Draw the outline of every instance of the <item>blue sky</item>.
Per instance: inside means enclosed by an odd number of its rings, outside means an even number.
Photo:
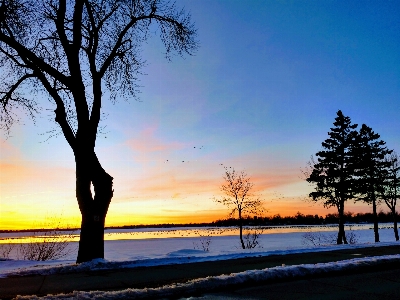
[[[253,179],[257,190],[264,197],[268,214],[327,213],[321,204],[312,204],[304,200],[312,188],[305,183],[300,172],[312,155],[319,151],[339,108],[357,124],[365,123],[379,133],[389,148],[400,152],[400,51],[400,4],[396,1],[293,1],[179,0],[175,5],[190,11],[198,29],[199,50],[194,56],[174,57],[170,63],[164,58],[162,45],[155,35],[143,47],[143,58],[148,61],[140,80],[140,101],[119,100],[116,104],[105,102],[104,134],[99,135],[96,149],[103,166],[114,178],[115,194],[107,220],[108,224],[206,221],[226,217],[227,210],[211,200],[218,195],[224,169],[220,164],[246,170]],[[74,195],[74,158],[62,136],[46,140],[48,130],[55,129],[49,101],[42,99],[43,113],[34,126],[30,120],[14,127],[10,138],[2,140],[0,162],[11,166],[2,168],[1,195],[1,227],[11,226],[9,218],[14,215],[26,221],[17,226],[25,226],[61,208],[65,218],[74,223],[79,222],[79,212]],[[368,206],[349,203],[348,211],[370,211]],[[41,212],[32,213],[40,202]]]

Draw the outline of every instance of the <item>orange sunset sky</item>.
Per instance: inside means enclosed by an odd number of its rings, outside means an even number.
[[[324,215],[335,210],[327,210],[319,204],[311,203],[306,197],[311,188],[302,178],[299,165],[289,159],[280,159],[278,153],[266,158],[261,151],[225,160],[217,154],[207,151],[205,146],[199,150],[196,146],[161,141],[156,137],[154,128],[150,128],[138,133],[137,137],[120,144],[99,147],[99,156],[104,166],[114,177],[114,186],[115,192],[106,221],[106,226],[116,226],[133,224],[184,223],[208,222],[227,217],[227,208],[214,202],[213,198],[221,195],[219,187],[223,182],[222,176],[224,171],[222,164],[232,166],[239,170],[246,170],[254,183],[254,191],[265,200],[266,215],[293,215],[298,211],[303,213]],[[45,226],[54,217],[61,220],[65,226],[79,226],[80,215],[74,194],[75,174],[73,157],[64,144],[63,154],[53,154],[51,149],[59,149],[64,142],[61,137],[45,143],[38,143],[33,147],[43,155],[56,156],[53,160],[47,159],[34,160],[24,157],[23,151],[11,143],[13,138],[1,141],[1,210],[0,229],[22,229]],[[368,206],[348,204],[348,211],[369,211]],[[60,160],[59,155],[65,155],[64,160]],[[113,153],[118,153],[118,157],[114,157]]]
[[[139,101],[118,99],[114,105],[105,91],[100,134],[97,139],[96,152],[104,168],[114,179],[114,195],[106,220],[106,226],[140,224],[208,222],[227,217],[228,209],[212,200],[219,197],[225,166],[246,171],[251,178],[256,192],[265,200],[266,215],[292,215],[296,213],[325,215],[336,211],[325,209],[321,203],[311,203],[306,197],[313,189],[304,180],[301,170],[321,147],[339,109],[355,123],[368,125],[387,142],[387,147],[400,153],[400,21],[400,7],[396,1],[301,1],[177,0],[176,5],[190,11],[197,28],[200,47],[194,56],[173,57],[171,63],[165,59],[162,45],[156,35],[143,44],[142,54],[147,63],[139,79],[140,90]],[[46,226],[47,219],[58,218],[66,226],[80,226],[80,214],[75,196],[75,174],[73,154],[54,120],[54,104],[42,95],[32,95],[40,106],[35,123],[21,114],[21,123],[13,125],[9,136],[3,131],[0,137],[0,229],[23,229]],[[366,205],[348,202],[345,211],[368,212],[371,208]]]

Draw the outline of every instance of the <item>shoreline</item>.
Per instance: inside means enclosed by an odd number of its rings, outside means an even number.
[[[230,228],[237,227],[236,225],[228,226],[220,225],[216,225],[212,223],[198,223],[194,224],[173,224],[139,225],[114,226],[106,227],[104,229],[105,233],[109,230],[119,230],[142,229],[160,229],[183,228],[194,228],[198,227],[201,228],[205,227],[218,228]],[[254,225],[243,225],[244,228],[264,227],[267,229],[271,228],[294,227],[336,227],[339,225],[335,223],[328,223],[324,224],[276,224]],[[0,230],[0,234],[5,233],[22,233],[35,232],[33,233],[58,231],[63,232],[80,231],[80,228],[39,228],[35,229],[9,230]],[[357,223],[345,223],[345,226],[358,226],[369,225],[373,226],[373,223],[367,222],[361,222]],[[387,228],[393,228],[393,222],[381,222],[377,225],[382,226],[387,225]]]

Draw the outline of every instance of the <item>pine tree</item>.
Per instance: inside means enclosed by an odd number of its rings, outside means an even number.
[[[393,217],[393,222],[394,226],[393,227],[396,241],[400,240],[399,239],[398,226],[397,221],[398,215],[397,217],[396,207],[397,201],[400,197],[400,158],[397,154],[393,152],[385,158],[389,165],[386,178],[384,180],[384,186],[383,193],[381,196],[387,206],[390,210]]]
[[[353,185],[353,159],[352,154],[353,144],[357,133],[356,129],[358,125],[351,123],[351,119],[347,117],[339,110],[335,119],[334,126],[328,134],[329,138],[322,143],[323,150],[317,153],[318,161],[311,164],[312,170],[306,180],[311,183],[315,184],[315,191],[308,195],[315,201],[324,201],[324,206],[328,208],[331,207],[336,207],[338,211],[339,221],[339,228],[337,240],[337,244],[347,243],[344,227],[344,205],[347,200],[354,198]]]
[[[379,242],[378,222],[377,209],[378,201],[382,199],[381,197],[384,192],[385,180],[388,175],[388,169],[391,165],[385,160],[385,156],[393,152],[387,149],[383,140],[380,140],[380,135],[374,132],[371,128],[364,124],[363,124],[356,138],[356,142],[353,149],[353,154],[355,158],[355,189],[357,193],[357,200],[372,204],[374,228],[375,242]]]

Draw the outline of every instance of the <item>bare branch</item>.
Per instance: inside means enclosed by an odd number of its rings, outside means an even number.
[[[0,32],[0,40],[5,43],[16,51],[20,57],[25,57],[39,68],[47,73],[51,76],[55,77],[59,81],[68,86],[70,82],[68,77],[61,73],[45,62],[29,50],[14,39]]]
[[[60,126],[67,141],[73,150],[76,143],[74,134],[67,120],[66,112],[64,104],[56,89],[52,86],[44,75],[39,73],[37,76],[47,91],[54,100],[56,102],[57,106],[56,110],[54,111],[56,116],[55,120]]]
[[[214,202],[220,203],[228,207],[233,209],[230,215],[233,215],[237,211],[240,215],[243,213],[248,213],[257,215],[263,212],[262,201],[259,197],[255,197],[251,192],[251,191],[254,186],[254,184],[250,182],[250,179],[244,171],[237,173],[234,168],[229,169],[225,167],[225,175],[224,177],[225,183],[221,185],[221,191],[224,192],[226,196],[219,198],[214,198]]]
[[[55,6],[54,8],[57,12],[55,22],[56,27],[58,36],[60,40],[62,46],[67,57],[69,56],[69,44],[68,39],[65,33],[64,22],[66,15],[66,0],[60,0],[59,3],[58,10]]]
[[[35,77],[37,77],[33,74],[27,74],[23,76],[16,82],[16,83],[9,88],[7,92],[0,92],[0,94],[4,94],[4,95],[0,100],[1,105],[2,103],[3,109],[5,109],[7,105],[9,100],[12,100],[12,96],[16,89],[27,79]]]

